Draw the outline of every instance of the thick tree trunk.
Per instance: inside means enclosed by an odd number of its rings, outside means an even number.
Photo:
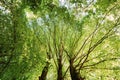
[[[70,71],[71,79],[74,80],[86,80],[80,76],[80,74],[73,65],[73,61],[71,59],[70,62]]]
[[[63,80],[62,75],[62,58],[61,58],[59,59],[58,60],[58,67],[57,76],[58,74],[57,80]]]

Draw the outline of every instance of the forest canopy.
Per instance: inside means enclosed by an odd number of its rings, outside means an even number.
[[[120,80],[120,22],[120,0],[0,0],[0,80]]]

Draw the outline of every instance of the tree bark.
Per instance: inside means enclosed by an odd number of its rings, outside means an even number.
[[[70,60],[70,71],[71,79],[74,80],[86,80],[80,75],[79,71],[76,71],[78,70],[74,67],[73,62],[74,61]]]
[[[62,70],[63,65],[62,62],[63,50],[62,41],[59,49],[59,56],[57,60],[58,61],[58,65],[57,76],[58,74],[57,80],[64,80]]]
[[[45,67],[43,68],[41,76],[39,76],[39,80],[46,80],[49,67],[50,63],[51,62],[47,61]],[[49,61],[51,58],[50,52],[49,54],[47,51],[47,57]]]
[[[46,64],[42,72],[41,76],[39,76],[39,80],[46,80],[47,75],[49,66],[51,64],[48,62],[46,62]]]
[[[58,67],[57,76],[58,74],[57,80],[63,80],[62,75],[62,58],[61,58],[59,59],[58,60]]]

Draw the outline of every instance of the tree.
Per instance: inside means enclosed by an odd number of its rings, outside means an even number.
[[[105,80],[111,78],[116,79],[120,79],[118,75],[119,71],[119,51],[120,53],[119,45],[120,47],[119,41],[119,37],[120,33],[119,32],[120,26],[119,4],[120,2],[116,0],[102,0],[98,1],[92,0],[88,1],[88,0],[84,1],[74,0],[67,1],[67,0],[63,1],[53,0],[15,0],[17,1],[9,0],[10,1],[0,0],[1,25],[1,30],[0,35],[1,33],[0,46],[0,63],[1,67],[0,74],[1,74],[0,79],[8,80],[32,80],[36,79],[43,80],[70,80],[68,79],[75,80],[90,80],[88,79],[99,80],[97,79]],[[110,65],[115,64],[112,66]],[[15,75],[12,74],[15,73]]]

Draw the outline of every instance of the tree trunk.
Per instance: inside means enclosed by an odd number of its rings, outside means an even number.
[[[51,63],[47,62],[42,72],[41,76],[39,76],[39,80],[46,80],[47,75],[49,66],[50,64]]]
[[[63,80],[62,75],[62,58],[61,58],[59,59],[58,60],[58,67],[57,76],[58,74],[57,80]]]
[[[85,79],[81,77],[79,72],[77,70],[73,65],[73,61],[71,59],[70,61],[70,71],[71,79],[74,80],[85,80]]]
[[[57,76],[58,74],[57,80],[64,80],[62,73],[62,66],[63,68],[62,60],[63,52],[63,48],[62,44],[63,46],[62,41],[59,49],[59,56],[57,60],[58,61],[58,65]]]
[[[49,67],[50,63],[51,62],[47,61],[45,66],[43,70],[42,69],[42,73],[40,77],[39,75],[39,80],[46,80]],[[47,51],[47,57],[49,61],[51,58],[50,52],[49,54]]]

